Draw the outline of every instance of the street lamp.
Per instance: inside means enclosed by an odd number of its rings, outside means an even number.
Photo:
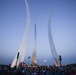
[[[46,60],[44,60],[45,66],[46,64]]]
[[[37,62],[35,61],[34,61],[35,63]]]

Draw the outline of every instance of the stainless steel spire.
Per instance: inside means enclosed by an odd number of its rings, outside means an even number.
[[[35,66],[36,64],[36,23],[35,26],[35,31],[34,42],[34,48],[32,58],[32,65]]]
[[[30,14],[29,7],[27,1],[28,0],[25,0],[26,8],[27,15],[26,22],[26,26],[23,38],[19,49],[11,65],[12,68],[16,66],[16,67],[20,66],[18,65],[24,62],[25,54],[26,48],[27,50],[28,41],[30,33]],[[17,60],[17,55],[19,51],[19,56]]]
[[[59,61],[58,54],[57,55],[56,48],[55,48],[55,45],[54,45],[53,38],[52,38],[52,32],[51,32],[51,15],[48,23],[48,37],[49,37],[50,50],[51,49],[52,57],[53,57],[54,62],[55,66],[60,66],[60,61]],[[52,15],[52,14],[51,14]]]

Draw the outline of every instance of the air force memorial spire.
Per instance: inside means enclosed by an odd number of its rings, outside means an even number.
[[[58,57],[58,54],[57,54],[55,46],[53,40],[51,30],[51,15],[48,22],[48,34],[50,47],[52,55],[54,62],[55,66],[58,66],[56,67],[60,66],[60,61]]]
[[[29,37],[30,33],[30,14],[29,7],[27,1],[28,0],[25,0],[26,9],[27,15],[26,22],[26,26],[23,38],[19,49],[11,65],[12,68],[16,66],[17,67],[20,65],[18,64],[22,64],[24,62],[25,54],[27,47]]]
[[[35,25],[35,31],[34,42],[34,48],[32,58],[32,66],[36,66],[36,23]]]

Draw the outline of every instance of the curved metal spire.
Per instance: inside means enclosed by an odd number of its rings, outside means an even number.
[[[51,29],[51,15],[48,22],[48,34],[50,47],[52,55],[54,62],[55,66],[60,66],[60,62],[58,58],[58,54],[57,54],[55,46],[53,41]],[[52,16],[52,13],[51,14]]]
[[[32,58],[32,65],[35,66],[36,66],[36,23],[35,26],[35,31],[34,42],[34,48]]]
[[[11,67],[14,68],[12,67],[17,66],[18,67],[20,63],[23,63],[25,57],[25,53],[27,46],[30,32],[30,14],[29,7],[27,1],[28,0],[25,0],[26,8],[27,15],[26,22],[26,26],[23,38],[19,49],[15,57],[15,58],[12,63]],[[18,52],[19,53],[18,60],[17,58]]]

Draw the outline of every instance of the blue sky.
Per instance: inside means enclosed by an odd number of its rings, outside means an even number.
[[[37,63],[40,64],[45,64],[44,61],[46,58],[46,64],[53,65],[53,61],[51,52],[49,43],[48,34],[48,22],[50,15],[51,12],[53,12],[52,14],[51,23],[51,27],[53,40],[57,51],[58,55],[62,55],[62,64],[76,63],[76,30],[76,0],[28,0],[29,8],[30,8],[31,22],[31,31],[29,41],[28,48],[27,46],[25,61],[23,62],[30,63],[31,63],[31,59],[30,58],[28,62],[27,59],[27,57],[30,56],[32,56],[32,54],[34,46],[34,26],[36,22],[37,30]],[[8,64],[12,62],[18,50],[21,43],[22,38],[25,30],[26,18],[26,9],[24,0],[0,0],[0,64]]]

